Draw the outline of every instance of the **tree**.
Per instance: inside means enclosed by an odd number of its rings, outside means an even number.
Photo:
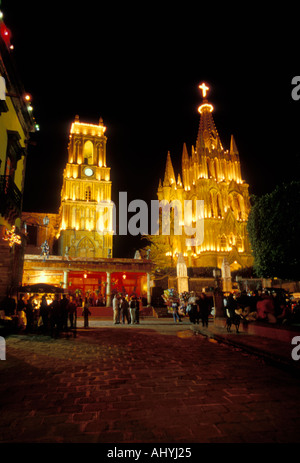
[[[157,268],[163,269],[164,268],[173,267],[175,264],[173,256],[174,249],[173,248],[173,242],[170,236],[154,235],[148,235],[142,238],[148,241],[148,246],[144,248],[144,252],[150,249],[150,257],[151,261],[155,264]]]
[[[289,184],[284,184],[277,186],[275,190],[270,193],[260,197],[253,197],[254,202],[249,215],[247,227],[252,250],[254,258],[254,268],[257,275],[264,278],[275,277],[283,279],[300,280],[300,248],[299,244],[300,234],[300,182],[294,181]]]

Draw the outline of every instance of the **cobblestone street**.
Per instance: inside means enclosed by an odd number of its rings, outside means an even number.
[[[145,326],[107,326],[79,329],[76,337],[54,339],[40,335],[13,335],[6,339],[6,360],[0,362],[0,394],[1,398],[0,441],[10,443],[100,443],[214,443],[299,442],[300,406],[299,392],[300,380],[289,373],[267,364],[261,359],[229,346],[200,335],[194,336],[187,325],[164,325],[157,322],[154,330],[150,323]]]

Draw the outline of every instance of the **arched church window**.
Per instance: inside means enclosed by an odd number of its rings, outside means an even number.
[[[85,142],[83,149],[83,155],[84,163],[87,164],[92,165],[93,163],[93,143],[89,140]]]

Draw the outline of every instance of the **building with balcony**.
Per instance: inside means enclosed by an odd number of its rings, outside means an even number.
[[[26,163],[27,145],[31,132],[35,130],[35,122],[32,114],[31,99],[30,95],[25,93],[13,56],[12,35],[10,30],[5,24],[3,15],[1,13],[0,24],[0,301],[8,294],[14,295],[22,279],[23,259],[23,241],[21,229],[22,225],[21,217]]]

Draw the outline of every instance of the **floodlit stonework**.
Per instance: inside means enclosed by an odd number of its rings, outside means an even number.
[[[213,107],[206,98],[209,88],[202,83],[203,103],[199,108],[200,116],[200,123],[196,143],[189,154],[186,144],[183,145],[182,160],[182,174],[175,175],[172,163],[170,152],[168,152],[163,182],[159,181],[157,193],[159,201],[180,201],[183,209],[185,200],[191,200],[194,206],[190,218],[186,218],[195,226],[197,220],[204,220],[204,241],[194,246],[187,245],[187,236],[184,232],[180,235],[162,236],[151,237],[156,246],[152,246],[152,258],[158,248],[164,253],[166,265],[176,262],[176,254],[183,253],[189,267],[216,267],[221,268],[225,258],[228,262],[232,270],[242,267],[247,267],[253,265],[253,260],[247,233],[247,221],[250,208],[248,185],[242,177],[239,151],[232,135],[229,150],[224,149],[213,119]],[[203,217],[196,217],[196,200],[204,200],[204,206]]]

